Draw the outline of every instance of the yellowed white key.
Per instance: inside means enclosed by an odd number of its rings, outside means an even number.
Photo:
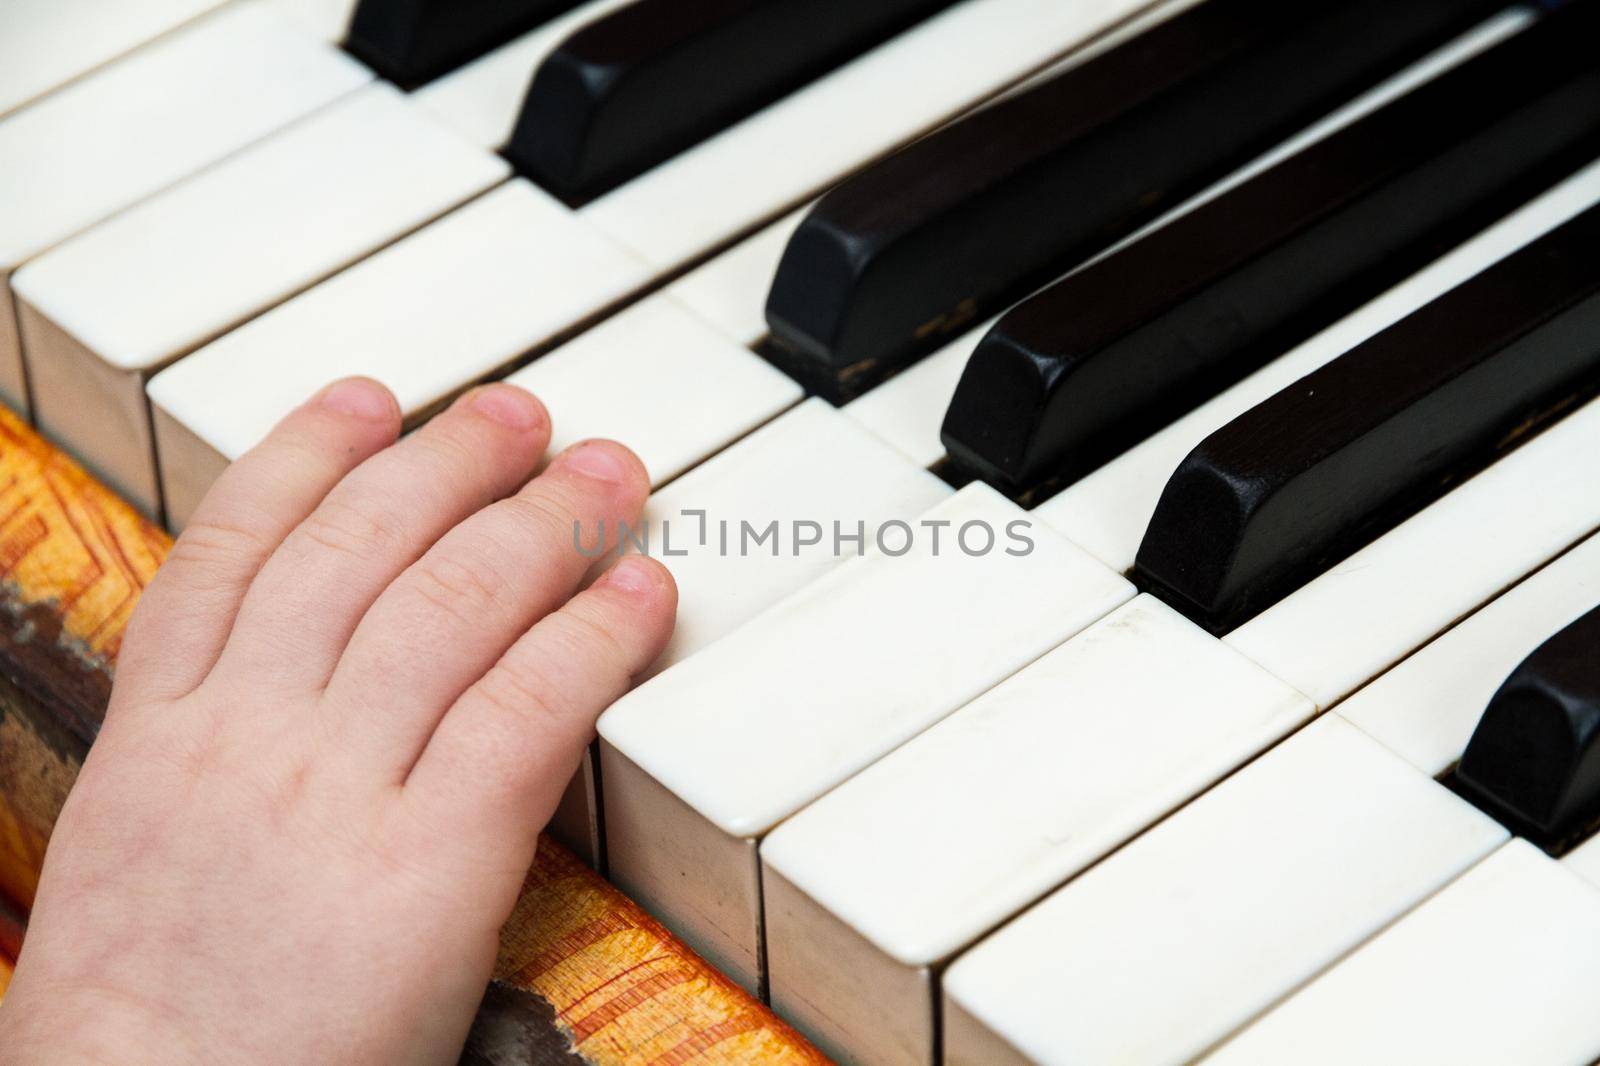
[[[1096,820],[1070,821],[1078,786],[1094,797],[1095,772],[1108,772],[1114,785],[1132,784],[1143,769],[1139,731],[1119,743],[1113,730],[1156,717],[1143,698],[1168,670],[1177,688],[1203,689],[1230,709],[1210,716],[1218,727],[1253,705],[1241,691],[1182,679],[1189,660],[1174,648],[1114,672],[1126,681],[1075,674],[1052,703],[1049,724],[1005,733],[1005,684],[973,706],[973,736],[938,745],[964,722],[962,711],[793,819],[771,837],[766,899],[773,997],[830,1047],[854,1054],[896,1039],[899,1046],[926,1046],[929,1021],[915,1009],[941,956],[1025,902],[1033,855],[1019,845],[1010,868],[993,849],[1006,839],[984,827],[1007,819],[1023,844],[1057,841],[1061,877],[1105,848],[1176,802],[1156,784]],[[1600,450],[1600,401],[1592,402],[1220,641],[1200,639],[1191,654],[1254,663],[1327,708],[1600,525],[1600,472],[1585,458]],[[1586,544],[1474,617],[1367,690],[1378,703],[1365,711],[1359,695],[1348,708],[1364,721],[1400,698],[1401,726],[1433,726],[1432,705],[1448,705],[1468,686],[1482,691],[1467,701],[1473,715],[1526,648],[1593,604],[1583,589],[1596,555]],[[1050,1061],[1101,1061],[1134,1030],[1133,1024],[1057,1045],[1039,1036],[1048,1028],[1042,1014],[1028,1022],[1024,1050],[1061,1049]],[[1209,1015],[1133,1061],[1180,1062],[1249,1017],[1241,1004],[1218,1030]],[[1181,746],[1200,782],[1221,776],[1271,737],[1270,731],[1229,750],[1190,739]],[[1060,789],[1048,799],[1011,780],[997,751],[1024,750],[1029,743],[1084,751],[1086,769],[1064,754],[1029,772],[1025,757],[1012,755],[1018,775],[1039,790]],[[1104,713],[1125,719],[1070,739],[1072,699],[1105,693]],[[935,781],[963,782],[972,789],[941,819]],[[862,985],[824,977],[832,957],[849,957]],[[983,873],[945,870],[941,862],[970,839],[967,858]],[[1046,954],[1076,959],[1082,945],[1045,936]],[[967,884],[990,886],[989,878],[1019,895],[1000,905]],[[1179,788],[1183,772],[1152,766],[1160,786]],[[1040,925],[1018,934],[1013,954],[1033,949]],[[1460,710],[1447,706],[1449,732],[1464,745]],[[1075,640],[1034,666],[1070,659]],[[1435,757],[1413,773],[1425,781],[1439,771]],[[991,1023],[1008,1009],[985,997]],[[1259,1009],[1293,984],[1251,1001]],[[957,827],[949,838],[932,837],[943,822]],[[1054,784],[1051,769],[1083,779]],[[1168,695],[1169,712],[1184,710],[1176,693]],[[930,909],[918,919],[916,900],[920,893]],[[1109,666],[1114,651],[1104,651],[1094,665]],[[1518,624],[1541,619],[1531,635]],[[1329,719],[1350,730],[1340,710]],[[941,876],[956,886],[942,897]],[[1496,635],[1508,646],[1487,652]],[[911,810],[931,821],[907,822]],[[992,705],[994,721],[976,718]],[[840,858],[862,848],[859,862]],[[1432,704],[1404,699],[1423,693]]]
[[[904,526],[891,528],[866,558],[851,559],[622,698],[600,720],[609,870],[616,882],[737,981],[752,989],[759,981],[760,901],[757,844],[764,834],[825,792],[1133,596],[1132,586],[1050,531],[1030,525],[1022,510],[976,483]]]
[[[393,86],[375,83],[61,244],[22,268],[13,278],[36,422],[47,434],[64,443],[98,475],[147,513],[156,513],[160,493],[144,386],[148,374],[506,178],[506,162],[470,144],[414,106]]]
[[[622,6],[630,0],[590,0],[547,22],[475,60],[413,91],[412,99],[474,143],[487,150],[503,146],[512,133],[524,96],[539,64],[572,33],[587,23]]]
[[[624,441],[643,461],[655,486],[678,476],[720,446],[738,438],[799,401],[803,392],[796,383],[746,348],[726,338],[665,295],[659,295],[627,309],[506,379],[537,394],[555,414],[551,447],[553,452],[585,438],[600,437]]]
[[[1443,774],[1458,761],[1492,696],[1517,665],[1543,642],[1600,602],[1600,536],[1592,536],[1520,582],[1339,704],[1336,712],[1433,777]]]
[[[359,0],[267,0],[278,12],[293,20],[307,32],[331,43],[341,43],[345,37]]]
[[[893,445],[909,458],[925,466],[932,466],[945,456],[945,450],[939,435],[944,415],[968,359],[993,322],[992,320],[951,342],[918,363],[845,405],[845,413]]]
[[[5,305],[0,308],[0,398],[17,408],[26,402],[9,285],[11,274],[25,262],[97,222],[372,80],[367,68],[307,34],[256,0],[240,0],[189,24],[0,121],[0,276]]]
[[[1189,1062],[1446,884],[1507,838],[1499,825],[1337,717],[1329,717],[1298,733],[963,954],[945,974],[945,1062],[955,1066],[1043,1063],[1171,1064]]]
[[[1600,1011],[1595,1010],[1594,990],[1600,983],[1600,889],[1519,839],[1509,843],[1231,1040],[1204,1061],[1217,1066],[1403,1063],[1418,1066],[1570,1066],[1600,1059]]]
[[[587,229],[563,206],[521,178],[505,184],[217,340],[152,378],[149,384],[169,522],[180,527],[220,469],[260,439],[281,416],[327,382],[353,374],[368,374],[392,388],[408,415],[415,415],[577,324],[640,286],[650,274],[646,266],[618,246]]]
[[[931,1062],[936,1039],[935,973],[953,955],[1311,718],[1312,703],[1147,594],[1118,609],[843,784],[778,827],[760,848],[770,994],[773,1007],[838,1059]]]
[[[743,345],[753,347],[768,334],[765,307],[768,291],[785,247],[807,208],[802,208],[770,224],[669,285],[665,291],[700,317]]]
[[[1567,854],[1562,861],[1568,868],[1578,873],[1600,889],[1600,836],[1594,836]]]
[[[1327,708],[1489,599],[1600,527],[1600,474],[1588,459],[1600,448],[1600,402],[1591,402],[1224,638],[1222,642]],[[1043,1061],[1099,1060],[1122,1040],[1150,1051],[1129,1060],[1167,1062],[1193,1057],[1310,975],[1307,969],[1218,1014],[1213,1000],[1249,987],[1242,976],[1214,980],[1209,996],[1184,1009],[1151,1010],[1138,1026],[1076,985],[1064,992],[1054,963],[1038,963],[1006,979],[998,976],[1028,951],[1043,959],[1083,959],[1084,936],[1127,936],[1106,921],[1107,907],[1079,903],[1106,868],[1122,863],[1198,810],[1208,808],[1256,771],[1281,759],[1303,737],[1295,737],[1057,895],[1061,899],[1030,912],[986,946],[954,964],[946,986],[957,1006],[947,1013],[946,1049],[948,1061],[991,1061],[997,1039]],[[1308,837],[1319,850],[1333,848],[1354,808],[1373,797],[1374,772],[1343,772],[1342,781],[1362,781],[1361,789],[1340,789],[1327,832]],[[1104,985],[1147,1007],[1153,982],[1197,972],[1161,955],[1127,987]],[[1272,839],[1279,849],[1308,833],[1307,819],[1288,802],[1258,798],[1250,805],[1288,813],[1296,829],[1255,829],[1250,846]],[[1053,1015],[1048,1020],[1023,987],[1054,988],[1062,1001],[1086,1003],[1082,1032]],[[1271,944],[1250,949],[1224,926],[1234,950],[1224,956],[1258,972],[1268,960],[1279,960],[1291,941],[1274,934]],[[1261,903],[1245,897],[1226,905],[1219,896],[1212,912],[1261,923]],[[1356,731],[1338,711],[1305,732]],[[1281,885],[1282,898],[1304,905],[1308,893]],[[1070,937],[1039,916],[1049,913],[1076,930]],[[1431,782],[1431,771],[1404,764],[1417,779]],[[1423,833],[1406,847],[1438,839],[1437,834]],[[1310,856],[1301,856],[1294,869],[1313,869]],[[1145,915],[1165,913],[1168,908],[1153,904]],[[1084,975],[1105,969],[1085,962]],[[1387,808],[1385,819],[1406,821]],[[1193,884],[1178,889],[1193,899]],[[1183,942],[1174,929],[1169,942]],[[1294,775],[1304,789],[1306,774]]]
[[[7,0],[0,15],[0,115],[3,115],[220,5],[224,0],[143,0],[134,4],[120,0]]]
[[[628,534],[629,550],[646,550],[669,568],[678,587],[678,608],[673,637],[650,673],[669,668],[859,554],[851,544],[837,552],[831,541],[834,523],[853,529],[858,522],[872,529],[890,521],[909,521],[952,495],[948,486],[860,428],[822,400],[813,399],[788,412],[652,495],[645,508],[641,529]],[[592,763],[586,760],[552,827],[559,837],[587,854],[594,853],[599,830]],[[806,547],[812,522],[827,540]]]
[[[891,521],[910,521],[952,495],[947,485],[849,421],[823,400],[813,399],[788,412],[651,496],[643,516],[649,551],[673,572],[681,598],[674,635],[653,670],[659,671],[685,659],[873,545],[869,535],[847,541],[859,530],[872,531]]]
[[[643,460],[655,487],[662,485],[800,401],[803,393],[799,385],[750,350],[767,331],[760,312],[785,241],[799,218],[789,216],[513,374],[507,379],[538,394],[554,413],[551,452],[582,439],[598,437],[622,440]]]

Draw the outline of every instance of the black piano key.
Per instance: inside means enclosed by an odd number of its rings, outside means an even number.
[[[1050,286],[1007,312],[977,346],[965,369],[944,422],[943,439],[953,462],[1013,494],[1079,477],[1387,289],[1600,153],[1600,7],[1590,6],[1552,17],[1099,262]]]
[[[1490,701],[1456,770],[1455,785],[1464,795],[1509,826],[1548,847],[1591,826],[1600,816],[1600,608],[1595,608],[1537,647],[1510,675]]]
[[[409,90],[488,51],[576,5],[580,0],[360,0],[353,15],[344,47],[384,77]]]
[[[1208,0],[1114,49],[942,129],[841,184],[820,199],[786,247],[767,303],[772,358],[808,387],[836,401],[853,396],[1034,287],[1105,247],[1502,6],[1495,0],[1318,0],[1287,5],[1275,0]]]
[[[1214,633],[1231,629],[1441,495],[1447,487],[1527,436],[1533,426],[1596,390],[1600,377],[1600,210],[1596,207],[1483,272],[1255,407],[1205,439],[1181,463],[1164,488],[1136,558],[1137,580]]]
[[[537,72],[505,152],[514,164],[549,190],[569,200],[587,200],[644,171],[954,2],[951,0],[723,0],[639,0],[578,30],[545,60]]]

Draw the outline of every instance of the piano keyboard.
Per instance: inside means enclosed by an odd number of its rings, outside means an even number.
[[[877,1063],[1402,1061],[1552,1064],[1600,1060],[1600,642],[1600,63],[1600,2],[1166,0],[902,0],[867,6],[821,0],[433,0],[16,0],[0,20],[0,395],[146,512],[180,530],[217,474],[312,390],[353,373],[393,388],[413,427],[475,382],[504,378],[540,393],[555,417],[554,449],[592,435],[622,438],[644,459],[654,491],[632,548],[661,557],[681,587],[678,632],[645,680],[609,710],[551,828],[686,941],[841,1061]]]

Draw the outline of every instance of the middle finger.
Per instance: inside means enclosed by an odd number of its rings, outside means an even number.
[[[327,688],[325,706],[347,716],[341,745],[370,752],[379,772],[401,783],[446,709],[534,623],[569,600],[594,559],[590,554],[602,529],[605,544],[615,544],[620,523],[636,521],[650,486],[643,464],[626,448],[608,441],[591,441],[569,448],[519,494],[487,508],[452,530],[387,589],[360,623]]]

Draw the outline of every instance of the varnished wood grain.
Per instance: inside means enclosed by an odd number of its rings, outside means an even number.
[[[569,853],[545,837],[516,909],[502,933],[495,974],[497,981],[536,993],[554,1007],[559,1023],[585,1060],[596,1063],[647,1062],[664,1066],[697,1063],[811,1064],[827,1061],[735,984],[702,961],[644,911],[576,861]]]
[[[6,918],[31,902],[50,829],[103,715],[120,638],[135,604],[171,546],[168,537],[6,411],[0,408],[0,994],[10,975]],[[495,976],[462,1061],[495,1066],[576,1062],[619,1064],[819,1063],[827,1061],[777,1018],[688,949],[648,915],[548,838],[543,838],[522,896],[505,929]],[[20,906],[5,910],[5,896]]]
[[[3,1000],[11,978],[15,961],[20,949],[24,928],[24,921],[20,911],[4,898],[0,896],[0,1000]]]
[[[53,821],[97,728],[110,688],[110,668],[136,601],[162,561],[169,545],[167,536],[6,411],[0,409],[0,892],[26,906],[31,904],[44,849]]]

